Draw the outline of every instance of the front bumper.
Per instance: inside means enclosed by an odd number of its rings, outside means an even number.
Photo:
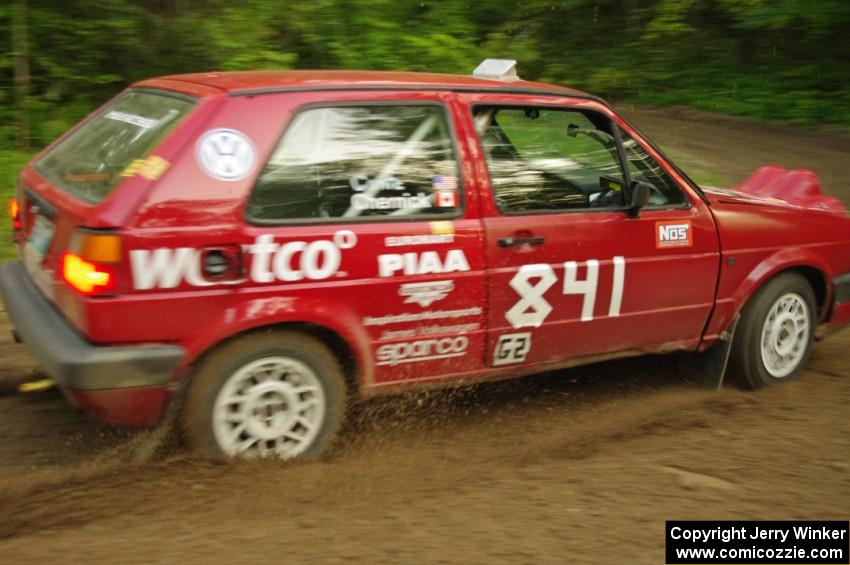
[[[0,292],[10,320],[25,346],[62,389],[87,393],[120,389],[158,389],[165,390],[185,354],[183,347],[171,345],[97,346],[88,342],[62,317],[30,279],[19,261],[0,266]]]

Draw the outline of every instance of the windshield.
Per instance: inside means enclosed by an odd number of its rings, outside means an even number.
[[[146,157],[193,107],[195,103],[190,99],[169,94],[146,91],[130,91],[113,100],[97,114],[53,148],[37,163],[36,168],[49,180],[62,189],[90,202],[100,202],[113,191],[126,176],[131,176],[138,165],[137,161]]]

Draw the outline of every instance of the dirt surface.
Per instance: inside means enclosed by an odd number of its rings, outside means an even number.
[[[789,169],[806,168],[815,171],[820,178],[824,192],[837,197],[850,207],[850,132],[844,130],[823,128],[816,130],[795,126],[767,125],[726,116],[710,114],[685,109],[671,110],[635,109],[625,105],[618,108],[631,122],[652,139],[688,174],[697,182],[723,187],[733,187],[741,183],[755,169],[766,164],[775,164]]]
[[[223,465],[188,457],[154,432],[141,433],[98,428],[70,409],[56,392],[15,394],[16,383],[37,377],[31,358],[8,338],[9,326],[0,312],[0,550],[0,562],[194,563],[307,561],[444,562],[663,563],[665,519],[849,519],[850,508],[850,330],[819,343],[808,369],[800,380],[751,394],[730,388],[718,393],[696,389],[674,357],[645,358],[472,388],[370,401],[359,405],[339,451],[320,463],[243,463]],[[849,191],[839,191],[840,180],[850,178],[849,140],[837,134],[761,126],[700,115],[627,110],[631,118],[687,168],[690,163],[736,182],[762,162],[811,167],[821,174],[828,192],[848,200]]]

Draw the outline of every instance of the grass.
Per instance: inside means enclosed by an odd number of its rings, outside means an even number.
[[[14,196],[17,177],[21,170],[32,157],[34,153],[27,152],[4,150],[0,150],[0,202],[3,212],[3,218],[0,222],[0,263],[17,257],[12,243],[11,232],[11,221],[7,212],[7,204]]]

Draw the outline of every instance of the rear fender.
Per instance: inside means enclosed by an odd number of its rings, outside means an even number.
[[[372,382],[374,370],[369,347],[371,341],[360,320],[341,302],[330,304],[326,297],[321,299],[295,296],[263,296],[244,300],[237,305],[223,309],[209,320],[209,327],[216,330],[207,332],[186,344],[187,354],[184,368],[195,363],[205,354],[224,342],[252,330],[290,325],[308,325],[334,333],[347,344],[354,354],[358,370],[358,385],[362,387]]]

